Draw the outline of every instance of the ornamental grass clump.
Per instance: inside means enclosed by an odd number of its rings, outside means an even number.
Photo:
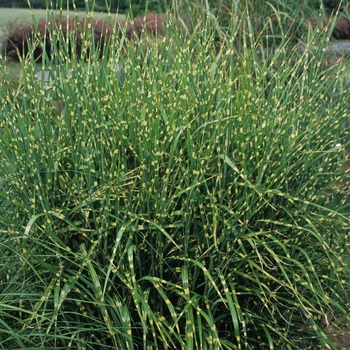
[[[311,56],[306,52],[281,50],[268,60],[260,56],[255,47],[264,47],[264,39],[250,32],[251,42],[240,42],[241,36],[227,36],[223,45],[218,48],[216,33],[207,31],[204,21],[187,37],[170,18],[163,37],[143,39],[126,49],[118,38],[108,49],[108,56],[96,49],[83,61],[68,55],[54,63],[43,61],[41,71],[52,70],[52,79],[47,85],[36,79],[34,61],[31,56],[22,60],[22,82],[18,92],[11,91],[5,80],[0,89],[1,115],[0,166],[0,343],[3,349],[27,348],[130,349],[270,349],[335,348],[335,335],[343,331],[341,322],[348,323],[349,297],[349,211],[348,185],[338,186],[349,175],[342,166],[349,158],[349,88],[341,67],[321,69],[322,48]],[[322,36],[309,37],[309,48]],[[54,114],[51,107],[59,101],[61,107]],[[6,66],[1,62],[1,74],[6,75]]]

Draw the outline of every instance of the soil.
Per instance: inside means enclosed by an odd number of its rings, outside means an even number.
[[[350,324],[349,326],[345,326],[339,330],[338,326],[336,329],[331,326],[326,330],[330,333],[334,335],[334,342],[337,346],[337,348],[341,349],[350,350]]]

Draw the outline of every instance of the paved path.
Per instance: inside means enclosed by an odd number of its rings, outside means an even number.
[[[350,41],[343,41],[345,42],[341,42],[329,43],[327,47],[326,51],[333,52],[337,52],[350,50]]]

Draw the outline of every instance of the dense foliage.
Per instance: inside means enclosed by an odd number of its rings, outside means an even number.
[[[348,112],[350,92],[345,65],[322,50],[330,31],[307,32],[304,51],[289,46],[289,37],[276,32],[272,40],[262,32],[256,32],[245,9],[236,8],[239,21],[224,29],[205,10],[191,27],[183,20],[168,19],[168,28],[163,37],[144,37],[131,43],[118,36],[112,37],[108,47],[92,48],[89,36],[82,38],[81,45],[92,49],[80,58],[70,54],[74,39],[68,43],[58,30],[50,34],[54,55],[37,66],[31,54],[21,61],[21,75],[15,82],[9,77],[9,64],[0,60],[0,131],[0,347],[6,349],[274,349],[336,348],[334,334],[344,330],[343,323],[348,324],[350,255],[349,236],[349,173],[350,121]],[[38,80],[35,73],[51,70],[49,77]],[[261,25],[268,29],[272,18],[266,18]],[[275,51],[277,42],[282,46]]]

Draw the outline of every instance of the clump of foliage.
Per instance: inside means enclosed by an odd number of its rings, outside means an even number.
[[[326,320],[346,319],[349,308],[349,206],[346,160],[349,143],[349,86],[342,78],[344,70],[336,67],[324,70],[320,64],[324,54],[322,48],[327,33],[310,37],[305,51],[280,49],[274,57],[261,54],[266,47],[265,39],[252,31],[248,19],[242,18],[218,47],[217,32],[210,30],[209,22],[202,22],[188,35],[179,29],[177,21],[169,23],[165,37],[145,38],[127,50],[116,37],[107,55],[96,50],[83,62],[67,50],[57,53],[55,63],[43,61],[42,70],[51,69],[53,78],[49,83],[36,80],[33,57],[21,60],[22,78],[21,94],[10,96],[6,84],[0,86],[1,116],[0,167],[0,343],[3,348],[178,349],[296,349],[315,346],[335,348]],[[316,42],[319,49],[308,54]]]

